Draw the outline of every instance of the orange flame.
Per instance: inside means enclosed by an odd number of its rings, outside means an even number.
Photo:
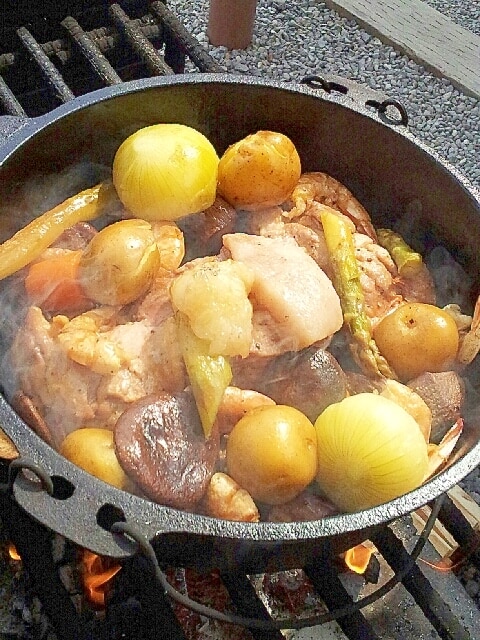
[[[364,544],[360,544],[352,548],[351,548],[345,553],[344,560],[347,566],[353,571],[358,574],[363,574],[367,568],[373,551]]]
[[[83,579],[83,585],[86,596],[90,603],[99,608],[105,607],[105,597],[110,581],[118,572],[122,566],[118,564],[112,564],[112,560],[106,557],[100,556],[90,551],[85,549],[81,560]]]
[[[15,561],[20,561],[21,557],[18,553],[14,544],[10,542],[8,545],[8,554],[10,558],[11,559]]]

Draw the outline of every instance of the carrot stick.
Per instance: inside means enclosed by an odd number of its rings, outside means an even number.
[[[77,311],[89,308],[93,305],[86,296],[78,278],[79,263],[83,252],[80,250],[61,253],[34,263],[30,266],[25,281],[25,289],[31,301],[39,306],[44,310],[51,312]]]

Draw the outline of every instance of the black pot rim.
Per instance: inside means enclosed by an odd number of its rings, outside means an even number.
[[[336,515],[309,522],[277,523],[266,522],[252,523],[226,521],[195,514],[180,512],[111,487],[68,462],[35,434],[19,419],[5,400],[0,397],[0,419],[7,433],[14,441],[23,455],[36,460],[51,474],[69,478],[78,490],[78,504],[93,492],[109,505],[117,505],[130,517],[146,526],[152,537],[170,531],[175,531],[226,538],[277,543],[289,540],[304,540],[322,538],[365,529],[390,522],[421,507],[445,493],[477,467],[480,462],[480,442],[462,455],[453,464],[420,487],[394,500],[357,513]],[[39,132],[59,120],[98,103],[126,94],[175,85],[226,83],[265,87],[313,96],[322,100],[331,100],[366,117],[375,119],[395,129],[398,134],[407,138],[435,160],[439,159],[438,154],[413,135],[406,127],[384,122],[365,105],[352,100],[348,95],[321,93],[307,86],[261,79],[254,77],[223,74],[187,74],[130,81],[122,84],[97,90],[74,99],[43,116],[21,122],[18,130],[12,134],[0,148],[0,167],[21,147]],[[41,513],[46,508],[56,518],[56,509],[51,507],[52,499],[47,496],[39,500],[39,492],[31,489],[27,483],[16,482],[15,493],[17,500],[39,520],[51,526],[51,521]],[[472,194],[480,209],[480,194],[459,171],[442,158],[441,162],[455,178]],[[99,506],[99,498],[95,498],[95,504],[88,507],[94,515]],[[61,532],[60,519],[56,531]]]

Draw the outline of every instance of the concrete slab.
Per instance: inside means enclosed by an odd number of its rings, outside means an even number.
[[[325,0],[325,4],[342,16],[354,20],[368,32],[376,36],[384,43],[392,46],[423,66],[436,75],[445,77],[456,87],[466,94],[480,99],[480,37],[457,24],[426,3],[419,0]]]

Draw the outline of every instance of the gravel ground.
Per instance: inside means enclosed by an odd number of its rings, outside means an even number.
[[[408,111],[411,131],[457,166],[476,186],[480,186],[480,101],[461,93],[446,79],[436,77],[390,46],[383,45],[379,39],[370,35],[353,21],[341,17],[317,0],[259,0],[252,43],[247,49],[230,51],[209,45],[206,32],[209,0],[198,0],[194,3],[184,0],[169,0],[169,6],[203,45],[207,46],[211,54],[227,71],[295,82],[312,73],[319,73],[339,75],[381,91],[402,102]],[[442,12],[463,27],[480,33],[480,4],[476,2],[469,3],[462,0],[429,0],[430,5]]]
[[[461,26],[468,29],[474,33],[480,36],[480,3],[476,2],[465,2],[465,0],[423,0],[429,5]]]

